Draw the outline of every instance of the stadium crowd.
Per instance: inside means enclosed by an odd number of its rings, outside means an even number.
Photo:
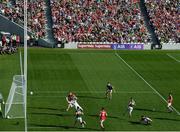
[[[179,14],[178,9],[179,11],[179,4],[178,0],[146,0],[146,6],[152,22],[155,28],[155,31],[161,41],[161,42],[165,42],[165,43],[169,42],[173,42],[180,43],[180,29],[179,22],[180,24]]]
[[[140,13],[139,4],[130,0],[102,0],[104,1],[98,0],[51,0],[51,5],[53,24],[53,29],[56,40],[57,38],[60,42],[64,40],[70,42],[119,42],[123,43],[134,42],[149,42],[149,37]]]
[[[137,43],[145,42],[146,43],[150,41],[150,38],[141,15],[138,0],[51,0],[51,6],[53,25],[53,30],[55,38],[59,41],[76,42],[102,42]],[[152,22],[155,28],[155,31],[161,42],[173,42],[180,43],[180,32],[178,15],[178,4],[179,4],[177,0],[145,0],[145,3]],[[45,0],[39,0],[38,1],[32,0],[28,0],[28,25],[29,31],[33,32],[37,38],[44,38],[46,35],[45,25],[46,21],[45,12]],[[14,5],[12,0],[0,0],[0,14],[4,15],[10,20],[15,22],[23,26],[24,12],[24,4],[21,0],[16,0]]]
[[[28,18],[27,23],[28,21],[28,27],[29,31],[33,32],[38,38],[42,38],[45,37],[45,25],[46,21],[44,11],[45,4],[44,0],[40,0],[36,1],[32,0],[28,0],[28,8],[27,6],[28,11],[27,18]],[[5,16],[10,20],[19,24],[22,26],[23,26],[24,20],[24,2],[20,1],[21,0],[16,0],[15,5],[13,5],[11,1],[1,1],[0,4],[0,14],[4,15]]]
[[[16,34],[11,34],[3,32],[5,33],[2,33],[1,31],[0,38],[0,54],[12,54],[16,52],[17,52],[17,48],[19,47],[20,43],[20,36]]]

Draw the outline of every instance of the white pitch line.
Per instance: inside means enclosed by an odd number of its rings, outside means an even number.
[[[168,103],[164,97],[152,86],[142,77],[139,73],[126,62],[119,54],[115,53],[115,55],[123,61],[131,70],[145,82],[158,96],[159,94],[159,97],[167,103]],[[180,115],[180,113],[176,108],[172,107],[177,114]]]
[[[51,96],[47,95],[49,96],[43,95],[29,95],[28,98],[32,98],[30,97],[35,98],[65,98],[65,96],[59,95],[53,96],[55,95],[49,95]],[[141,91],[143,92],[115,92],[118,94],[128,94],[126,93],[135,94],[157,94],[154,92],[150,92],[146,91],[148,92],[144,91],[145,92]],[[86,92],[89,93],[91,92]],[[104,91],[103,93],[105,93]],[[38,94],[38,93],[37,92],[37,94]],[[78,96],[77,95],[77,97],[78,97]],[[79,97],[80,99],[80,96]]]
[[[69,91],[32,91],[36,94],[65,94],[69,93]],[[145,93],[143,94],[150,93],[155,93],[151,91],[116,91],[115,93],[123,94],[130,93],[139,93],[140,94]],[[77,94],[80,93],[78,94],[83,93],[93,93],[95,94],[98,93],[96,94],[100,93],[104,93],[107,91],[74,91],[72,92]]]
[[[172,59],[180,63],[180,60],[179,60],[171,55],[167,53],[166,55],[170,57]]]
[[[34,127],[32,126],[28,126],[28,128],[33,128],[31,129],[35,128],[38,129],[43,129],[41,128],[46,129],[50,129],[55,128],[53,129],[62,128],[57,126],[52,127],[54,126],[50,127],[42,126],[43,127],[39,126],[40,127],[36,126]],[[41,130],[41,131],[42,131],[43,130]]]
[[[30,97],[35,98],[65,98],[65,96],[49,96],[43,95],[45,96],[34,95],[30,95],[32,96],[28,96],[28,98],[32,98]]]

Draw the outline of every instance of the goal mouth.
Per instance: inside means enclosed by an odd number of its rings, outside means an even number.
[[[9,119],[18,118],[22,118],[26,117],[24,115],[24,105],[25,103],[24,98],[25,94],[24,89],[24,76],[22,75],[15,75],[14,74],[13,79],[10,90],[7,101],[6,100],[5,107],[5,118]]]

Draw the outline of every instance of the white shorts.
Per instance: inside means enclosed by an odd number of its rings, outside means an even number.
[[[132,113],[133,109],[133,107],[129,106],[128,107],[129,113]]]
[[[167,107],[173,106],[172,105],[172,103],[168,103]]]
[[[107,89],[108,94],[109,93],[112,93],[112,90]]]
[[[74,107],[74,105],[76,101],[73,100],[69,102],[70,107]]]
[[[83,110],[81,106],[76,102],[78,101],[73,101],[75,100],[72,101],[69,103],[70,107],[75,107],[76,111],[77,109],[78,106],[81,110]]]
[[[75,119],[81,123],[83,122],[82,117],[78,117]]]

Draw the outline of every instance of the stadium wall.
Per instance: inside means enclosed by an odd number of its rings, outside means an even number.
[[[163,43],[162,46],[162,50],[180,50],[180,43]]]

